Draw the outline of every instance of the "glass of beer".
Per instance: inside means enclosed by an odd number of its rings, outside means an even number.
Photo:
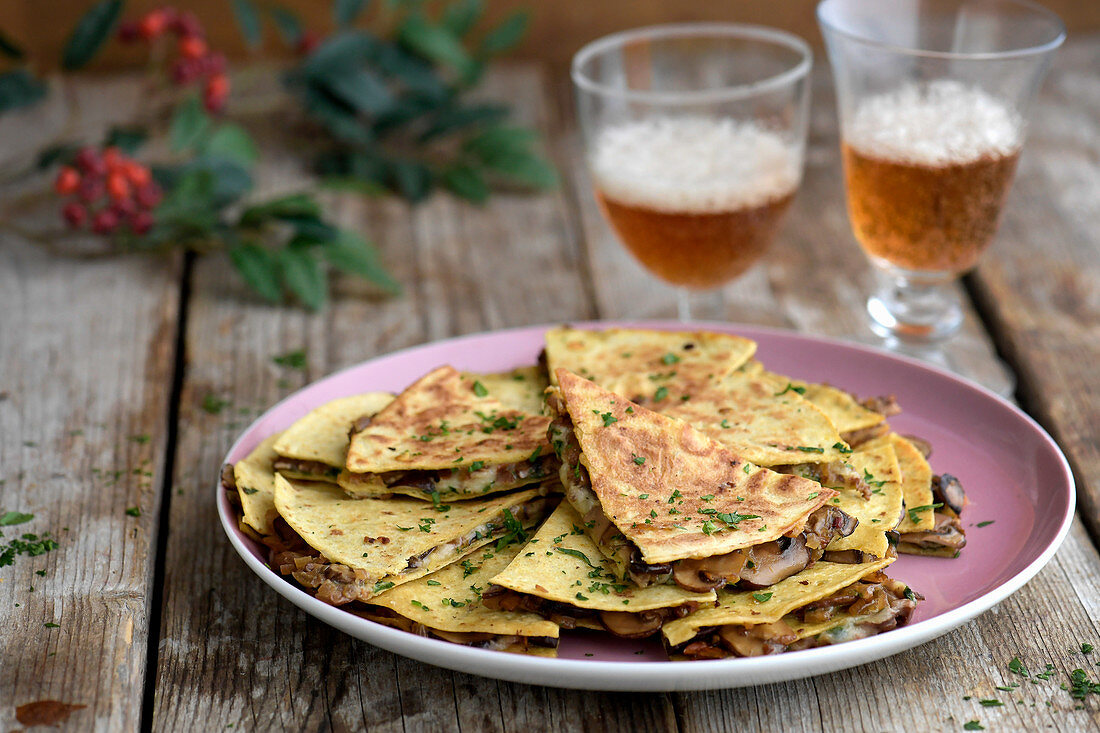
[[[722,286],[749,268],[767,249],[801,181],[808,113],[811,50],[800,38],[768,28],[734,24],[702,23],[655,26],[614,34],[584,46],[573,59],[572,74],[585,153],[600,208],[618,237],[643,266],[662,280],[679,287],[679,317],[690,318],[689,290],[706,290]]]
[[[898,349],[909,343],[935,343],[953,334],[963,322],[955,280],[974,267],[993,238],[1024,141],[1028,111],[1054,52],[1065,38],[1065,27],[1057,16],[1029,0],[823,0],[817,9],[835,79],[848,210],[854,235],[879,274],[879,286],[867,304],[873,330]]]

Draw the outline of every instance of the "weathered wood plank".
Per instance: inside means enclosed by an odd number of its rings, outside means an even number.
[[[1013,363],[1020,372],[1024,399],[1064,447],[1076,469],[1082,514],[1095,537],[1100,535],[1100,439],[1100,319],[1100,86],[1095,71],[1100,59],[1100,37],[1093,36],[1069,43],[1060,53],[1037,103],[1014,190],[1010,194],[998,240],[971,279]]]
[[[170,516],[154,718],[158,730],[232,724],[250,729],[427,731],[540,729],[551,719],[561,730],[657,730],[673,725],[672,708],[666,696],[620,696],[552,691],[470,677],[399,658],[328,629],[281,600],[245,568],[221,535],[210,493],[222,456],[247,419],[291,390],[335,369],[405,346],[460,333],[546,321],[589,318],[595,314],[578,271],[576,241],[561,192],[534,196],[500,194],[482,210],[441,195],[414,210],[394,200],[365,200],[349,195],[332,196],[333,210],[345,225],[358,227],[381,244],[386,261],[408,290],[404,298],[380,301],[347,282],[330,310],[315,315],[263,305],[250,298],[219,259],[202,260],[196,268],[187,324],[188,367],[183,388],[180,429]],[[512,100],[525,120],[555,131],[560,119],[546,101],[544,83],[535,67],[493,73],[488,81],[494,94]],[[272,152],[259,179],[275,190],[299,185],[303,175],[282,153]],[[308,368],[299,372],[275,366],[270,357],[300,348],[308,353]],[[231,401],[221,414],[210,415],[200,407],[207,393]]]
[[[44,205],[22,205],[0,219],[0,451],[0,514],[13,510],[35,514],[32,522],[3,528],[3,544],[24,533],[49,534],[59,543],[58,549],[38,557],[17,557],[14,565],[0,569],[0,658],[0,730],[18,729],[17,706],[49,699],[82,706],[68,717],[74,730],[135,730],[139,724],[146,671],[150,594],[167,434],[168,401],[172,383],[179,294],[178,260],[137,256],[87,260],[56,256],[10,231],[11,226],[40,231],[57,228],[55,205],[46,197]],[[95,84],[81,87],[73,96],[58,94],[41,109],[6,117],[0,123],[0,167],[11,173],[24,150],[46,141],[59,130],[49,124],[75,96],[86,114],[70,133],[100,135],[106,121],[124,114],[134,98],[129,85]],[[0,201],[8,205],[41,183],[33,178],[0,190]],[[131,506],[140,509],[140,516],[126,515]]]

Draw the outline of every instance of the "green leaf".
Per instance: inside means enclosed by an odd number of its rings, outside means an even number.
[[[23,59],[25,55],[24,50],[12,40],[0,31],[0,54],[17,61]]]
[[[335,0],[333,11],[334,22],[339,27],[344,27],[352,24],[367,5],[367,0]]]
[[[323,78],[325,74],[349,65],[361,64],[378,46],[378,40],[366,32],[360,31],[345,31],[333,35],[317,47],[304,63],[302,69],[304,74],[313,78]]]
[[[83,67],[92,59],[111,34],[122,10],[124,0],[99,0],[80,19],[69,38],[63,52],[62,65],[65,70],[74,70]]]
[[[315,311],[323,306],[327,297],[327,283],[323,272],[313,254],[309,249],[298,247],[288,247],[279,251],[279,263],[282,274],[282,280],[304,305]]]
[[[420,136],[420,141],[426,141],[460,129],[477,125],[487,125],[497,123],[508,116],[509,110],[506,106],[498,104],[482,104],[474,106],[445,108],[435,115],[427,129]]]
[[[483,55],[489,55],[501,53],[513,48],[521,41],[527,30],[530,18],[528,12],[518,10],[485,35],[480,44],[479,53]]]
[[[35,78],[25,69],[17,69],[0,74],[0,113],[30,105],[40,101],[45,95],[47,90],[45,84]]]
[[[461,37],[470,31],[484,11],[484,0],[455,0],[444,8],[441,20],[442,25],[455,35]]]
[[[256,293],[269,302],[279,302],[282,297],[282,291],[279,284],[280,272],[278,263],[270,251],[254,244],[244,244],[232,247],[228,251],[229,257],[242,278]]]
[[[173,152],[180,152],[189,148],[196,147],[211,125],[211,119],[202,108],[197,96],[191,96],[178,107],[171,121],[169,131],[170,147]]]
[[[232,11],[238,27],[248,46],[254,49],[262,43],[262,27],[259,12],[255,4],[250,0],[232,0]]]
[[[538,138],[538,133],[528,128],[499,126],[487,129],[477,134],[464,142],[462,147],[465,151],[476,155],[483,160],[499,155],[527,152]]]
[[[34,515],[15,511],[10,511],[0,516],[0,526],[10,526],[25,523],[34,519]]]
[[[488,199],[490,191],[483,175],[477,168],[466,164],[457,164],[447,169],[443,174],[442,179],[445,186],[458,196],[479,204],[484,202]]]
[[[212,157],[203,155],[185,166],[185,170],[202,170],[209,173],[214,183],[211,195],[211,205],[219,209],[236,202],[252,188],[252,179],[247,169],[233,161],[222,158]]]
[[[322,252],[331,265],[342,272],[358,275],[377,285],[392,294],[399,294],[402,289],[399,283],[384,269],[377,251],[372,245],[356,233],[346,230],[340,230],[337,237],[323,247]]]
[[[293,46],[298,44],[302,37],[302,29],[300,21],[298,17],[293,11],[281,6],[276,6],[268,9],[277,29],[286,43]]]
[[[325,77],[323,82],[330,93],[351,107],[361,112],[377,115],[385,112],[392,107],[395,99],[383,81],[371,71],[361,66],[349,66],[338,70],[334,70]]]
[[[319,219],[321,215],[321,210],[317,201],[307,194],[293,194],[249,207],[241,214],[240,223],[244,226],[253,226],[269,219],[283,220],[292,218],[296,219],[305,218]]]
[[[474,72],[476,65],[457,36],[445,27],[432,24],[420,15],[410,15],[400,27],[398,36],[401,43],[423,57],[450,67],[463,77],[469,76]]]
[[[413,203],[421,202],[430,192],[432,185],[432,178],[431,171],[424,165],[414,161],[397,160],[389,162],[389,181],[391,188],[408,200]]]
[[[258,151],[250,135],[241,126],[230,123],[226,123],[219,126],[208,139],[204,147],[204,153],[209,156],[226,159],[233,162],[245,169],[250,169],[255,163],[258,157]]]
[[[128,155],[134,154],[148,138],[148,130],[141,126],[114,126],[109,129],[105,141],[105,146],[115,146]]]
[[[536,188],[554,188],[558,183],[558,177],[556,171],[547,161],[532,153],[512,153],[489,157],[485,162],[486,166],[513,182]]]
[[[373,135],[371,131],[343,101],[336,98],[318,82],[312,82],[302,87],[303,102],[308,112],[316,119],[325,126],[331,135],[341,142],[356,146],[365,146],[373,142]]]
[[[439,103],[445,102],[452,93],[431,64],[397,44],[380,44],[374,51],[372,58],[373,65],[381,74],[398,79],[410,94]]]
[[[40,151],[36,160],[36,169],[41,170],[47,169],[58,163],[69,163],[73,157],[81,149],[76,145],[63,143],[48,147]],[[0,86],[2,86],[2,75],[0,75]]]

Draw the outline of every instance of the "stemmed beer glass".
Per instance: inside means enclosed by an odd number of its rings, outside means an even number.
[[[649,271],[679,288],[679,317],[690,318],[689,291],[716,288],[738,276],[754,263],[768,246],[801,181],[808,113],[811,50],[801,39],[786,33],[756,26],[707,23],[655,26],[615,34],[586,45],[573,59],[572,73],[586,157],[601,210],[621,241]]]
[[[915,342],[936,343],[958,330],[963,317],[953,283],[976,263],[993,238],[1025,137],[1027,113],[1055,50],[1065,38],[1065,27],[1056,15],[1027,0],[823,0],[817,10],[836,85],[849,216],[857,240],[879,273],[880,286],[867,302],[872,329],[896,349]]]

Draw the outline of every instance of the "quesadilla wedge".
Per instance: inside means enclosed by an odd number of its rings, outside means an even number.
[[[394,399],[393,395],[383,392],[373,392],[332,400],[311,411],[288,428],[274,444],[275,451],[278,455],[273,467],[286,477],[305,480],[322,480],[334,482],[344,467],[350,439],[349,430],[356,421],[376,414]]]
[[[532,414],[542,414],[544,410],[544,394],[548,381],[545,370],[538,366],[524,366],[506,372],[485,374],[463,373],[464,378],[481,384],[487,396],[499,401],[509,408]]]
[[[854,532],[856,522],[828,503],[838,492],[801,477],[779,474],[744,461],[734,451],[679,420],[646,409],[566,370],[557,370],[558,387],[548,391],[548,403],[553,419],[549,438],[562,463],[560,474],[567,498],[583,519],[583,526],[602,553],[614,562],[617,576],[631,578],[639,587],[674,582],[686,590],[701,591],[738,582],[756,587],[773,584],[813,563],[835,537]]]
[[[558,468],[546,439],[547,417],[515,409],[494,398],[481,381],[464,376],[447,365],[423,376],[371,419],[370,423],[352,435],[347,457],[347,468],[338,479],[339,485],[352,496],[367,497],[398,493],[422,499],[454,500],[510,490],[542,481]]]
[[[492,585],[483,594],[483,603],[491,608],[531,612],[547,617],[564,628],[582,627],[606,630],[619,637],[636,639],[655,634],[667,619],[678,618],[701,606],[712,605],[715,599],[715,591],[690,592],[673,585],[656,585],[641,589],[620,579],[612,562],[603,556],[599,549],[580,527],[581,518],[568,502],[562,502],[513,561],[491,578]]]
[[[841,460],[850,449],[828,417],[800,394],[789,380],[764,372],[758,373],[736,371],[689,395],[689,399],[676,399],[668,393],[643,404],[653,410],[685,421],[715,440],[730,447],[743,459],[767,467]]]
[[[881,571],[894,560],[883,560],[858,564],[837,564],[824,561],[761,592],[741,591],[737,592],[719,591],[717,605],[712,608],[703,608],[683,618],[667,623],[662,630],[671,659],[701,659],[772,654],[858,639],[893,629],[908,622],[920,597],[905,584],[889,578]]]
[[[281,434],[276,433],[263,440],[249,455],[232,466],[233,484],[238,494],[241,511],[240,524],[243,530],[246,526],[263,536],[274,534],[273,522],[278,516],[274,502],[274,486],[276,474],[273,465],[278,456],[274,448]]]
[[[611,391],[641,402],[658,394],[667,394],[674,400],[697,391],[741,366],[755,353],[756,345],[754,341],[731,335],[702,332],[683,332],[617,328],[600,331],[584,330],[563,326],[546,332],[546,360],[551,382],[556,384],[556,371],[563,368],[588,379]]]
[[[885,558],[891,555],[891,537],[886,534],[896,529],[903,513],[903,499],[901,474],[893,447],[887,440],[878,443],[862,445],[851,453],[847,461],[870,488],[867,492],[843,486],[837,488],[838,494],[830,502],[858,521],[855,531],[847,536],[835,538],[827,547],[826,559],[839,559],[839,553],[850,553],[853,561]]]
[[[354,600],[365,601],[390,588],[434,572],[495,539],[505,543],[526,537],[526,530],[544,518],[552,502],[537,490],[526,490],[475,502],[434,505],[408,498],[363,500],[349,498],[337,487],[324,483],[295,481],[276,476],[274,502],[280,516],[300,539],[274,551],[270,563],[284,575],[289,575],[322,600],[337,606]]]
[[[431,574],[402,584],[370,599],[368,607],[356,613],[367,618],[413,633],[468,646],[548,657],[555,657],[559,632],[558,625],[530,612],[496,610],[482,603],[482,594],[490,585],[490,579],[508,566],[526,545],[517,540],[499,550],[491,544],[472,552],[462,561],[454,562]]]
[[[921,452],[912,442],[894,432],[885,437],[875,439],[874,444],[885,441],[892,446],[897,458],[902,480],[901,486],[906,509],[931,506],[933,502],[932,485],[933,471]],[[896,530],[901,533],[933,530],[935,525],[933,511],[919,510],[911,514],[906,510]]]

